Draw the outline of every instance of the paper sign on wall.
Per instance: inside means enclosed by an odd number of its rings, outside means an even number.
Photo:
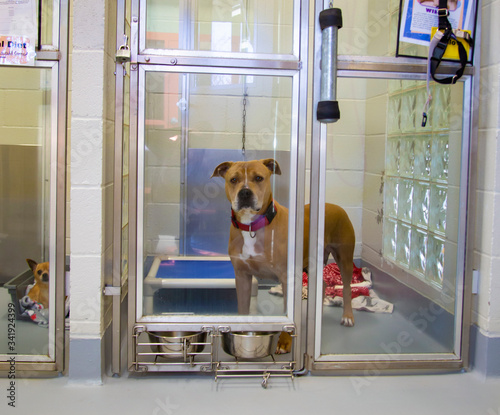
[[[432,27],[437,27],[439,19],[438,16],[438,0],[402,0],[402,11],[399,41],[428,46],[430,42]],[[473,31],[474,21],[474,0],[460,0],[454,1],[448,0],[449,14],[448,19],[454,29],[468,30]]]
[[[35,48],[37,41],[37,4],[36,0],[0,0],[0,64],[20,65],[33,65],[36,55]]]

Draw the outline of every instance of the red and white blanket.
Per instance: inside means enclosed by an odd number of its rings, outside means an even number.
[[[372,288],[371,271],[367,268],[358,268],[353,263],[353,276],[351,284],[352,300],[352,305],[353,309],[378,313],[393,313],[393,304],[379,298]],[[325,265],[323,272],[323,276],[325,287],[325,294],[324,305],[331,306],[343,306],[342,290],[343,288],[339,267],[334,263]],[[302,298],[306,300],[308,289],[308,274],[304,271],[302,282]],[[270,293],[276,295],[283,295],[281,285],[277,285],[269,290]]]
[[[336,297],[342,297],[343,284],[339,268],[337,264],[333,263],[325,266],[323,270],[323,278],[325,286],[325,296],[333,298]],[[370,296],[370,289],[372,285],[371,280],[371,274],[367,268],[363,269],[353,265],[353,275],[351,285],[351,290],[353,299],[361,295],[364,296]],[[303,289],[303,298],[307,298],[308,275],[305,271],[303,274],[302,285],[306,290]]]

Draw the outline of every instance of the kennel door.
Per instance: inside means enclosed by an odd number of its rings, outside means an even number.
[[[365,375],[378,374],[391,369],[456,370],[465,366],[467,358],[469,299],[466,280],[471,258],[467,242],[467,211],[469,203],[472,110],[470,106],[473,82],[470,72],[454,85],[443,85],[431,82],[428,91],[425,77],[426,65],[414,62],[403,65],[397,60],[389,58],[377,62],[340,56],[337,88],[341,117],[336,123],[326,125],[313,120],[312,132],[310,253],[311,257],[308,280],[308,334],[307,351],[313,371],[359,371]],[[352,286],[355,327],[342,327],[343,297],[339,254],[343,241],[337,241],[327,265],[323,268],[324,233],[329,221],[336,221],[337,217],[325,217],[324,203],[334,203],[345,209],[354,227],[356,239],[353,258]],[[319,64],[314,64],[314,103],[319,99]],[[422,125],[422,115],[429,93],[433,96],[426,126]],[[321,34],[316,27],[316,52],[318,57]],[[362,389],[366,383],[353,381]]]
[[[323,304],[317,300],[315,351],[318,362],[363,360],[390,361],[442,361],[454,367],[462,362],[462,324],[464,311],[465,219],[468,178],[468,113],[464,104],[470,91],[470,81],[451,86],[433,85],[433,107],[429,114],[429,125],[423,127],[418,123],[426,96],[426,82],[421,80],[369,79],[352,78],[345,71],[339,81],[339,100],[343,105],[342,120],[326,130],[324,186],[321,197],[323,201],[340,205],[347,211],[356,232],[352,288],[355,326],[351,328],[341,326],[342,298],[341,282],[335,263],[328,263],[323,272],[326,297]],[[361,106],[364,113],[363,123],[359,123]],[[317,299],[323,298],[318,287]],[[349,149],[342,143],[349,139]]]
[[[130,277],[129,324],[132,334],[138,326],[145,331],[199,330],[211,326],[215,331],[280,331],[285,327],[298,328],[300,293],[297,283],[300,277],[302,245],[294,242],[302,238],[306,143],[308,16],[309,2],[304,0],[259,2],[174,0],[162,2],[142,0],[132,2],[131,114],[129,204]],[[250,300],[249,315],[238,312],[235,267],[229,256],[229,233],[232,228],[231,203],[226,194],[224,178],[213,174],[219,163],[273,159],[280,165],[281,174],[271,174],[268,187],[275,201],[289,212],[283,216],[285,235],[280,241],[269,231],[263,239],[248,231],[251,258],[272,252],[281,252],[279,267],[272,269],[264,263],[252,265],[251,287],[245,287],[243,295]],[[284,300],[283,291],[277,278],[278,269],[282,281],[287,281],[288,301]],[[267,192],[265,207],[256,205],[261,216],[272,204]],[[147,370],[161,370],[159,365],[149,364]],[[129,362],[132,366],[137,360],[129,352]]]
[[[304,68],[300,61],[304,56],[299,35],[307,39],[307,31],[301,31],[301,1],[294,2],[292,8],[284,1],[274,1],[259,9],[253,2],[197,2],[173,1],[161,5],[147,0],[137,3],[142,18],[138,28],[137,59],[138,63],[137,224],[138,319],[174,318],[180,314],[195,321],[198,316],[237,316],[235,272],[228,256],[229,233],[231,228],[231,202],[227,199],[223,177],[211,177],[217,165],[225,161],[276,159],[283,174],[273,174],[270,180],[270,190],[275,201],[289,210],[288,237],[294,243],[296,230],[296,199],[303,186],[297,182],[304,178],[297,165],[306,153],[298,148],[305,145],[305,134],[298,134],[305,120],[305,105],[298,100],[305,99]],[[252,284],[254,314],[271,320],[275,316],[292,316],[292,304],[284,304],[281,287],[273,272],[261,273],[258,266],[256,278]],[[283,251],[286,279],[292,293],[295,282],[295,244],[285,242],[278,249]],[[178,21],[177,25],[159,24],[167,21]],[[270,236],[270,247],[274,246],[274,236]],[[262,301],[254,298],[262,294]]]
[[[0,260],[0,326],[2,333],[0,347],[0,371],[6,372],[11,380],[22,374],[55,372],[63,370],[65,313],[64,279],[65,275],[65,168],[66,164],[65,139],[65,129],[58,124],[67,118],[64,110],[58,111],[58,102],[64,102],[65,93],[60,76],[65,77],[66,73],[57,62],[46,61],[27,67],[0,65],[0,101],[3,106],[0,117]],[[49,267],[31,269],[27,262],[28,258],[39,264],[47,262]]]

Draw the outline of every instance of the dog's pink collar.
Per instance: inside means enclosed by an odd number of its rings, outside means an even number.
[[[231,220],[234,227],[243,231],[251,232],[255,232],[271,223],[277,213],[275,208],[274,201],[272,201],[264,214],[265,215],[259,215],[256,220],[249,224],[244,224],[236,220],[236,216],[233,210],[231,210]]]

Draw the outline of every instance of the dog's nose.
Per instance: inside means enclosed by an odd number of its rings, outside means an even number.
[[[252,192],[251,190],[247,188],[244,188],[239,191],[238,196],[241,199],[239,200],[243,200],[251,198],[252,194]]]
[[[49,277],[48,273],[43,273],[41,279],[43,282],[47,282],[49,281]]]

